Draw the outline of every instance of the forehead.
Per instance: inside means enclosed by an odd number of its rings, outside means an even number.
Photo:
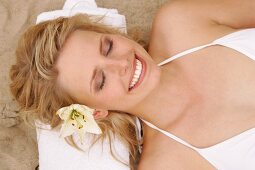
[[[90,79],[94,68],[96,63],[96,59],[100,54],[99,48],[100,46],[100,39],[102,34],[94,32],[89,31],[77,30],[72,33],[66,41],[61,51],[56,64],[59,73],[58,77],[58,81],[61,87],[62,87],[72,96],[79,97],[79,94],[84,94],[81,96],[89,95],[90,83]]]
[[[77,49],[78,48],[83,48],[88,46],[94,46],[93,42],[97,41],[100,37],[101,33],[99,33],[91,31],[79,30],[77,30],[70,34],[70,35],[67,39],[62,50],[62,54],[64,52],[68,52],[69,49],[72,48],[71,50],[73,50],[73,48]]]

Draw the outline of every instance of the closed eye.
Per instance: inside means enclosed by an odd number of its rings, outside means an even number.
[[[105,84],[105,80],[106,78],[104,72],[102,72],[102,79],[101,83],[99,87],[100,90],[102,90]]]
[[[105,74],[102,70],[98,70],[96,74],[95,81],[95,88],[94,88],[96,92],[98,92],[102,90],[105,84],[105,80],[106,78]]]
[[[107,51],[106,56],[112,51],[113,43],[114,42],[110,39],[107,39],[108,50]]]
[[[107,37],[104,41],[106,41],[108,49],[107,47],[107,50],[106,55],[107,57],[112,50],[113,46],[113,40]],[[101,70],[102,76],[101,75],[102,78],[100,84],[97,85],[98,89],[97,87],[98,90],[102,90],[105,84],[106,77],[104,72],[102,71]]]

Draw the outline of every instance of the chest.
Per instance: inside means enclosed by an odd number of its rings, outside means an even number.
[[[163,66],[166,72],[174,67],[177,71],[176,76],[180,75],[180,80],[177,82],[183,82],[184,86],[186,85],[189,90],[186,91],[192,93],[200,98],[193,105],[197,109],[182,117],[174,129],[177,135],[183,139],[185,139],[196,146],[204,147],[213,145],[232,137],[248,129],[255,127],[255,77],[255,61],[236,51],[222,46],[213,46],[187,55]],[[212,138],[207,138],[209,133]]]
[[[177,65],[180,73],[185,78],[188,83],[192,85],[193,89],[197,91],[197,93],[203,93],[205,97],[216,98],[224,100],[232,100],[232,103],[245,102],[252,102],[255,96],[255,61],[240,53],[232,49],[226,47],[220,46],[211,46],[199,51],[190,54],[182,57],[173,62],[173,64]],[[166,64],[165,67],[170,67],[172,66]],[[255,104],[255,103],[249,103],[251,104]]]
[[[246,130],[255,127],[255,87],[255,61],[249,58],[243,54],[229,48],[217,45],[209,47],[187,55],[163,66],[166,71],[176,68],[181,75],[183,82],[189,84],[196,93],[200,94],[209,107],[201,109],[201,114],[197,114],[198,119],[188,118],[180,123],[180,128],[174,129],[177,136],[194,145],[202,147],[210,146],[223,141],[241,133]],[[145,148],[145,154],[157,155],[154,161],[158,161],[158,164],[166,169],[192,169],[191,167],[203,169],[208,169],[213,168],[207,161],[194,151],[180,145],[168,138],[158,137],[154,143],[158,143],[157,147],[148,145]],[[159,63],[168,57],[172,56],[168,49],[161,48],[161,50],[151,50],[152,56],[162,56],[157,58],[155,62]],[[200,127],[189,124],[189,122],[196,122]],[[166,162],[162,159],[167,158],[174,161]],[[145,162],[150,159],[146,157]],[[210,138],[207,137],[210,133]],[[170,152],[174,155],[169,155]],[[183,155],[179,157],[176,155]],[[191,126],[186,126],[188,124]]]
[[[255,70],[255,61],[241,53],[233,49],[223,46],[217,45],[213,45],[188,54],[174,60],[161,66],[166,71],[176,68],[176,72],[180,74],[183,82],[190,85],[190,87],[198,93],[202,93],[205,97],[216,98],[224,100],[237,100],[234,102],[253,102],[253,103],[249,103],[255,105],[255,102],[253,100],[255,96],[255,76],[254,78]],[[180,49],[189,49],[189,45],[184,44],[182,48],[178,47],[178,45],[170,45],[167,37],[166,40],[157,40],[157,38],[152,38],[152,42],[149,49],[149,53],[157,63],[159,63],[173,56],[173,54],[176,54],[176,51],[181,52]],[[160,46],[160,47],[153,42],[160,42],[158,41],[165,42],[164,45]]]

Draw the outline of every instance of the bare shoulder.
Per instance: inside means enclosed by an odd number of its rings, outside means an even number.
[[[213,25],[222,25],[237,29],[245,28],[250,27],[255,27],[255,4],[254,0],[245,0],[247,1],[239,0],[169,0],[159,9],[155,18],[155,22],[163,22],[177,20],[193,23],[194,22],[200,25],[206,25],[204,26]],[[182,22],[177,22],[177,24],[182,24]]]
[[[152,57],[155,55],[173,55],[185,49],[190,47],[194,44],[199,44],[201,40],[201,35],[205,35],[209,33],[206,28],[213,24],[206,20],[202,17],[197,20],[197,15],[195,8],[198,8],[195,5],[184,0],[171,0],[166,3],[159,9],[154,18],[151,31],[149,48],[149,52]]]
[[[171,0],[164,4],[157,12],[153,21],[150,38],[149,52],[152,56],[155,55],[163,55],[165,54],[172,55],[189,48],[199,45],[207,43],[234,30],[228,26],[224,25],[219,25],[214,16],[215,12],[208,12],[210,7],[210,1],[206,3],[202,3],[205,1],[197,0]]]
[[[196,152],[193,150],[171,139],[160,133],[156,132],[155,135],[153,132],[153,135],[150,134],[144,137],[144,145],[140,161],[138,165],[138,170],[144,170],[167,169],[187,169],[192,170],[201,169],[214,170],[213,166]],[[151,134],[151,130],[150,132],[146,131]]]
[[[159,149],[157,152],[153,153],[145,153],[142,157],[138,165],[138,170],[145,170],[166,169],[186,169],[193,170],[202,169],[213,170],[215,169],[208,161],[203,158],[197,153],[194,151],[187,148],[177,146],[177,148],[175,147],[171,147],[172,149],[167,148],[167,147],[163,150]]]
[[[167,154],[163,153],[159,153],[158,151],[154,152],[148,152],[143,150],[144,153],[142,155],[140,161],[138,165],[138,170],[146,170],[165,169],[184,169],[185,167],[175,154],[172,152]]]

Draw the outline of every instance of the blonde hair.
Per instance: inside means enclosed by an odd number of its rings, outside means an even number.
[[[18,42],[16,52],[17,62],[11,67],[10,76],[12,81],[10,85],[11,91],[13,95],[18,102],[21,108],[21,115],[25,122],[29,124],[35,120],[39,120],[46,124],[50,124],[53,129],[60,124],[61,120],[55,113],[59,108],[75,103],[75,102],[64,90],[60,88],[56,82],[56,80],[58,73],[54,66],[63,45],[71,33],[78,29],[82,30],[93,31],[101,33],[120,34],[129,38],[126,34],[122,34],[118,29],[106,26],[94,21],[92,22],[89,16],[82,14],[81,14],[68,18],[63,18],[63,17],[50,21],[46,21],[30,27],[21,37]],[[136,127],[134,121],[134,117],[125,113],[120,113],[112,112],[105,118],[97,121],[103,133],[96,140],[108,138],[111,142],[111,134],[119,136],[124,143],[128,146],[130,155],[130,164],[132,170],[133,168],[138,156],[138,141],[136,135]],[[139,38],[135,38],[136,42]]]

